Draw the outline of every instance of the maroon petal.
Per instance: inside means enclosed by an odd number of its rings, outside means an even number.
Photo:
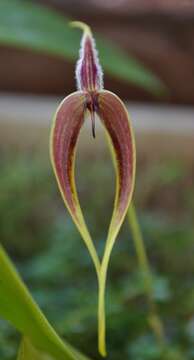
[[[70,95],[64,99],[58,108],[55,117],[51,135],[51,156],[52,162],[55,172],[60,190],[65,201],[71,213],[73,214],[77,221],[79,221],[77,214],[77,200],[75,192],[75,186],[74,181],[72,177],[73,163],[74,159],[75,147],[80,129],[83,123],[84,119],[84,101],[85,97],[81,92],[77,92]]]
[[[74,221],[86,244],[94,262],[97,272],[99,271],[99,260],[94,246],[83,217],[78,198],[76,188],[74,174],[75,150],[78,136],[84,120],[84,114],[86,107],[86,96],[81,92],[75,92],[65,98],[59,106],[55,115],[54,121],[51,133],[50,144],[50,151],[52,164],[60,191],[63,199]]]
[[[99,284],[99,306],[98,310],[99,328],[99,350],[102,355],[106,357],[106,345],[105,336],[106,332],[105,321],[105,295],[106,281],[108,266],[112,249],[120,228],[123,222],[132,197],[135,177],[135,163],[136,163],[134,138],[127,111],[121,100],[114,94],[108,91],[101,91],[98,96],[98,114],[106,129],[110,145],[116,172],[116,190],[114,208],[112,217],[106,242],[105,249],[101,265],[100,279]]]
[[[126,213],[133,192],[135,172],[135,154],[136,156],[134,138],[130,122],[128,113],[122,101],[114,94],[108,91],[100,91],[98,98],[98,104],[99,108],[98,113],[100,118],[104,124],[111,142],[117,178],[117,190],[115,200],[114,210],[111,227],[119,224]]]

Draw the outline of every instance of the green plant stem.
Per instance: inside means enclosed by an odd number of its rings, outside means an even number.
[[[135,248],[140,269],[144,275],[145,283],[145,291],[147,296],[149,307],[149,322],[152,329],[160,346],[164,346],[166,342],[163,324],[162,323],[158,313],[157,306],[154,300],[154,296],[153,277],[149,262],[146,251],[142,234],[137,217],[134,205],[131,204],[128,211],[128,219],[131,230]]]

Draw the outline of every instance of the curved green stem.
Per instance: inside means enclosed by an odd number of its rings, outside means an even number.
[[[158,313],[157,306],[154,300],[154,296],[153,277],[150,266],[146,251],[142,234],[138,221],[134,205],[133,206],[132,202],[128,210],[128,219],[131,230],[135,248],[139,265],[139,267],[144,275],[145,279],[145,289],[149,305],[150,311],[149,317],[149,321],[151,328],[152,328],[157,340],[160,345],[164,345],[166,341],[165,337],[164,328]]]
[[[103,275],[103,278],[99,282],[98,301],[98,345],[99,353],[104,357],[105,357],[107,353],[106,350],[106,326],[105,307],[105,292],[106,280],[106,276],[104,277]]]
[[[106,356],[106,325],[105,306],[105,294],[106,286],[107,274],[108,266],[112,249],[114,244],[115,237],[116,235],[113,236],[110,234],[101,264],[100,275],[98,279],[99,292],[98,299],[98,346],[100,354],[104,357]]]

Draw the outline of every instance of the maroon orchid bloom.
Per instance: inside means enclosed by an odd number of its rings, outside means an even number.
[[[99,287],[99,304],[98,308],[99,336],[99,351],[104,356],[106,355],[105,334],[105,306],[104,302],[107,272],[110,256],[114,243],[124,219],[131,200],[134,186],[136,157],[135,156],[135,143],[128,113],[122,101],[113,93],[103,89],[103,75],[93,37],[90,28],[84,24],[79,22],[75,22],[71,25],[82,28],[84,31],[81,43],[80,56],[76,68],[77,91],[66,97],[59,106],[56,112],[51,133],[50,150],[52,164],[63,200],[71,215],[88,249],[95,266]],[[86,117],[88,112],[91,120],[91,125],[93,137],[95,137],[95,122],[96,116],[100,119],[106,131],[116,171],[116,187],[114,207],[106,242],[102,262],[99,258],[93,242],[85,222],[82,212],[77,194],[74,175],[75,150],[80,131]]]

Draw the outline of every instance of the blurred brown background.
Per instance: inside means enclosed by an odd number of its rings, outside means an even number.
[[[105,36],[139,59],[144,64],[155,72],[170,90],[169,96],[161,101],[182,104],[194,104],[194,0],[165,0],[161,1],[153,0],[98,0],[98,2],[94,0],[43,0],[34,2],[49,6],[71,18],[84,21],[91,25],[95,31],[101,32]],[[63,94],[67,88],[71,90],[75,89],[74,72],[74,65],[52,56],[47,56],[24,50],[12,49],[1,45],[0,50],[1,63],[0,72],[0,91],[23,92],[39,94]],[[105,86],[126,99],[133,100],[144,100],[155,101],[154,97],[143,90],[106,76]]]

